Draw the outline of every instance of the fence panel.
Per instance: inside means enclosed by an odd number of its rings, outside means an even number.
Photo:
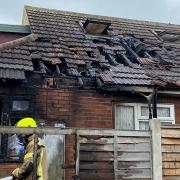
[[[174,128],[162,128],[161,132],[162,140],[162,158],[163,164],[162,162],[163,174],[163,180],[176,180],[180,179],[180,129],[178,126],[177,129],[174,125]]]
[[[114,135],[109,134],[99,131],[99,134],[96,130],[95,136],[86,134],[84,131],[78,131],[79,137],[79,166],[78,164],[79,170],[79,174],[77,174],[80,179],[92,180],[99,179],[97,180],[105,179],[109,180],[116,179],[120,179],[122,180],[127,179],[131,179],[135,180],[139,179],[148,180],[152,179],[152,172],[151,149],[151,141],[149,132],[135,131],[137,132],[126,131],[120,132],[114,131]],[[90,132],[93,134],[93,131]]]
[[[153,154],[151,152],[152,147],[151,140],[152,135],[151,131],[120,131],[116,130],[88,129],[72,129],[50,128],[39,128],[35,129],[29,128],[24,128],[0,127],[0,133],[8,133],[12,134],[16,133],[29,134],[35,133],[40,134],[59,135],[68,134],[72,135],[76,135],[76,174],[75,178],[83,180],[97,180],[105,179],[110,180],[115,179],[128,180],[126,179],[141,180],[152,180],[152,158]]]

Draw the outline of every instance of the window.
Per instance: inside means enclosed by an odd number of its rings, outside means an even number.
[[[13,100],[12,107],[12,111],[27,111],[29,108],[29,101],[27,100]]]
[[[116,109],[115,111],[116,115],[115,116],[116,118],[115,125],[117,129],[131,130],[135,129],[135,120],[134,122],[135,116],[135,110],[134,106],[129,104],[130,105],[123,106],[125,105],[116,105]]]
[[[145,130],[149,129],[149,109],[147,105],[147,104],[130,103],[127,103],[123,104],[116,104],[115,107],[115,127],[116,129],[131,130],[135,129],[138,130]],[[164,104],[158,104],[157,107],[157,113],[158,119],[162,122],[160,123],[164,125],[169,124],[174,124],[175,122],[174,109],[174,105]]]
[[[89,19],[89,18],[87,19],[83,22],[80,23],[82,28],[84,29],[86,33],[91,34],[102,34],[106,35],[108,34],[107,31],[109,27],[112,24],[108,21],[104,21],[100,20]]]
[[[180,43],[180,32],[173,31],[159,30],[155,30],[157,31],[153,31],[153,35],[154,34],[159,38],[165,42]]]

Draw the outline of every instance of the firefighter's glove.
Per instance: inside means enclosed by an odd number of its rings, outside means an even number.
[[[17,168],[12,172],[12,176],[15,178],[17,178],[19,175],[19,168]]]

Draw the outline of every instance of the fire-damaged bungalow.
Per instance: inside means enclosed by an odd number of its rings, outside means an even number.
[[[154,118],[158,118],[162,124],[176,124],[180,123],[180,26],[178,25],[149,22],[99,16],[54,10],[25,6],[22,23],[24,25],[0,25],[0,111],[1,115],[0,124],[3,126],[13,126],[21,117],[31,116],[37,119],[39,123],[45,126],[56,126],[62,123],[65,127],[80,128],[102,128],[124,130],[149,130],[149,119]],[[12,158],[9,148],[9,138],[5,135],[0,135],[0,177],[8,176],[18,162],[16,158]],[[67,136],[65,147],[65,165],[74,164],[74,142],[73,138]],[[72,179],[73,173],[73,169],[67,169],[65,175],[66,179]]]

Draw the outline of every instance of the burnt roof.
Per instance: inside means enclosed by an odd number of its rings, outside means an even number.
[[[0,50],[0,68],[2,68],[4,63],[2,59],[7,58],[6,62],[14,66],[13,69],[17,69],[12,61],[15,58],[18,62],[18,69],[23,69],[24,72],[28,70],[33,71],[32,61],[34,63],[38,62],[39,70],[43,73],[47,73],[52,70],[50,66],[54,66],[59,69],[59,75],[63,74],[67,76],[77,77],[83,79],[84,77],[98,80],[101,87],[108,87],[125,85],[150,86],[156,85],[169,86],[178,86],[180,81],[180,44],[171,42],[172,43],[163,42],[161,38],[155,32],[159,31],[180,32],[180,26],[176,25],[150,22],[133,20],[76,13],[38,8],[25,5],[23,22],[30,24],[31,33],[37,35],[37,39],[26,42],[13,48]],[[96,22],[108,22],[110,25],[107,30],[107,34],[92,35],[85,32],[82,25],[87,19],[92,19]],[[7,55],[8,51],[13,57],[13,58]],[[25,67],[20,68],[20,64]],[[17,56],[14,55],[18,52]]]

